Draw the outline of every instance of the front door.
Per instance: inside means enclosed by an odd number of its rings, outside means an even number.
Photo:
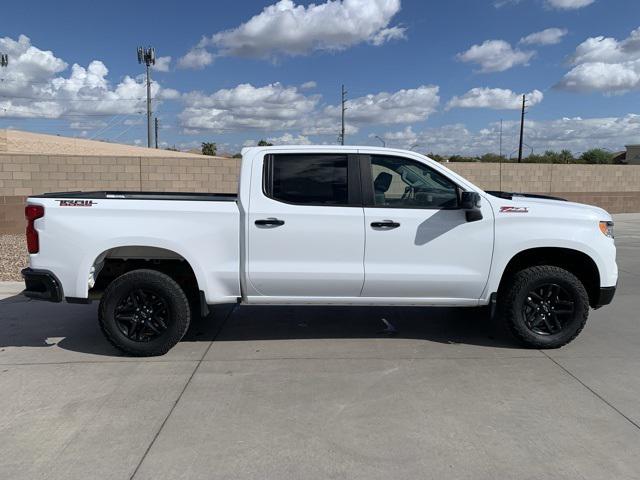
[[[452,180],[424,163],[403,157],[379,155],[363,158],[363,182],[370,182],[368,186],[364,186],[366,243],[365,260],[365,282],[362,297],[400,297],[422,299],[434,304],[447,304],[449,299],[479,299],[487,282],[492,258],[493,242],[493,215],[489,205],[482,205],[483,219],[467,222],[466,212],[457,207],[461,188]]]
[[[361,202],[358,157],[345,154],[282,154],[267,155],[262,169],[256,163],[252,180],[248,224],[248,294],[252,297],[302,297],[314,298],[359,297],[364,281],[364,216]]]

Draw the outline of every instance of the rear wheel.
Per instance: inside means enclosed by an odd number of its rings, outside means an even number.
[[[106,337],[116,348],[132,356],[150,356],[163,355],[179,342],[187,330],[190,322],[190,312],[189,303],[183,290],[173,279],[165,274],[152,270],[134,270],[117,278],[107,287],[102,298],[99,309],[99,320],[101,328]]]
[[[518,272],[505,282],[498,296],[498,306],[501,316],[513,334],[526,346],[534,348],[557,348],[567,344],[577,337],[584,327],[589,314],[589,299],[585,288],[578,278],[570,272],[555,266],[536,266]]]

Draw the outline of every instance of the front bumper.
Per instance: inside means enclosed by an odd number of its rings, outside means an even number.
[[[606,305],[610,304],[614,298],[617,286],[611,287],[601,287],[599,292],[599,296],[596,302],[595,309],[599,308]]]
[[[61,302],[63,298],[62,288],[60,283],[53,273],[47,270],[40,270],[29,268],[24,268],[21,272],[25,281],[25,289],[22,293],[27,297],[33,299],[55,302]]]

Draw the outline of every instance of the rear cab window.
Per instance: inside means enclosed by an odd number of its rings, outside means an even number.
[[[339,206],[349,206],[357,203],[358,199],[354,195],[359,189],[350,178],[354,178],[353,166],[354,162],[350,160],[350,156],[345,154],[272,154],[265,157],[264,180],[263,188],[266,196],[274,200],[289,204],[300,205]]]

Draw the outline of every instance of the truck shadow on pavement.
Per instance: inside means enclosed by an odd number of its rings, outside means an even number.
[[[194,319],[182,342],[211,342],[267,340],[385,338],[414,339],[443,344],[463,344],[497,348],[517,348],[517,344],[497,322],[489,319],[486,310],[457,308],[397,307],[242,306],[215,306],[208,317]],[[101,333],[97,320],[97,302],[90,305],[55,304],[31,301],[20,295],[0,301],[0,353],[7,347],[50,347],[54,345],[65,350],[97,355],[116,356],[122,355],[108,343]]]

